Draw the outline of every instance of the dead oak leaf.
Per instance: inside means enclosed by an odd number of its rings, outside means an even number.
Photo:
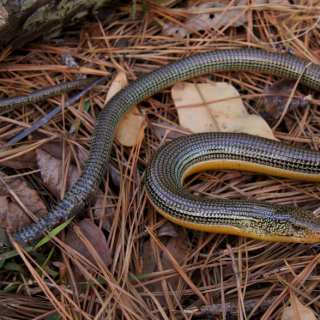
[[[230,132],[245,133],[270,139],[275,139],[273,135],[272,131],[268,125],[260,116],[248,114],[244,107],[237,91],[233,86],[227,83],[202,84],[178,83],[172,89],[172,96],[178,112],[180,125],[196,133],[203,132]]]
[[[19,205],[4,185],[0,181],[0,227],[5,228],[9,227],[14,231],[25,227],[34,221],[24,212],[24,211]],[[15,193],[20,200],[37,218],[41,218],[43,216],[47,214],[47,209],[45,205],[40,197],[35,190],[28,187],[27,183],[23,181],[19,178],[11,178],[6,180],[7,183]],[[9,177],[2,172],[0,172],[0,176],[6,178]]]

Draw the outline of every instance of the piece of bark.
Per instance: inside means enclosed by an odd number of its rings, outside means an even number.
[[[222,314],[224,308],[230,320],[234,318],[231,317],[237,317],[238,311],[238,302],[236,301],[234,302],[229,302],[224,305],[220,304],[216,304],[205,306],[189,308],[184,310],[185,314],[196,316],[203,316],[207,317],[209,316]],[[255,314],[265,311],[279,296],[274,296],[272,297],[267,297],[264,301],[260,302],[261,298],[244,301],[245,312],[248,313],[256,307],[257,303],[260,303],[259,306],[255,311]],[[178,313],[180,311],[172,311]],[[287,298],[283,299],[287,301]]]
[[[18,0],[13,1],[2,1],[0,4],[0,50],[4,50],[11,45],[13,50],[19,48],[28,42],[42,35],[53,33],[58,31],[67,26],[73,25],[82,19],[88,14],[97,11],[104,6],[117,3],[117,0],[102,0],[98,1],[90,0],[64,0],[60,1],[50,0],[36,0],[32,1]]]

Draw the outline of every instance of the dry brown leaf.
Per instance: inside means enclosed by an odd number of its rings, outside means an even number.
[[[107,267],[112,263],[112,259],[110,255],[110,251],[103,233],[92,221],[86,219],[81,221],[78,225],[81,229],[84,235],[94,248],[104,262]],[[66,238],[65,243],[76,250],[84,256],[96,266],[96,262],[89,251],[85,245],[77,235],[75,231],[71,229],[68,233]],[[85,266],[87,270],[91,271],[90,269]],[[81,272],[77,268],[76,269],[80,274]]]
[[[240,95],[233,86],[227,83],[201,84],[196,85],[188,83],[178,83],[172,89],[172,96],[179,115],[179,121],[182,126],[196,133],[203,132],[231,132],[246,133],[270,139],[275,139],[271,130],[268,125],[260,116],[248,114],[242,103],[241,98],[233,99],[229,99]],[[204,98],[205,104],[203,103]]]
[[[13,197],[1,181],[0,183],[0,227],[5,228],[9,227],[14,231],[25,227],[33,222],[33,221],[24,211],[17,203]],[[28,187],[27,183],[22,181],[18,177],[13,179],[6,179],[7,183],[15,193],[23,204],[38,218],[40,218],[47,214],[47,209],[45,205],[40,197],[35,190]],[[0,176],[4,178],[8,176],[4,173],[0,171]]]
[[[63,145],[63,141],[49,141],[46,143],[41,145],[40,148],[49,153],[53,156],[58,159],[62,159],[63,155],[63,148],[65,148],[65,154],[68,154],[70,151],[70,146],[67,144]],[[31,139],[37,141],[48,138],[46,136],[46,135],[38,131],[34,131],[30,136]],[[71,163],[75,164],[77,162],[76,161],[73,154],[71,154]],[[77,150],[77,146],[73,147]]]
[[[186,235],[182,227],[177,226],[178,237],[169,237],[167,236],[159,237],[160,241],[164,244],[166,248],[172,255],[179,264],[184,260],[188,253],[188,248],[185,242],[186,240]],[[143,255],[144,261],[142,274],[156,272],[160,271],[157,264],[152,244],[150,239],[144,243],[144,253]],[[167,256],[160,251],[159,253],[163,270],[174,269],[173,265]],[[162,281],[160,280],[149,285],[148,284],[148,289],[152,292],[163,292]],[[179,282],[180,276],[175,276],[166,280],[171,286],[174,291],[176,290]],[[156,297],[162,305],[166,305],[166,301],[164,297]]]
[[[41,170],[41,176],[46,186],[60,199],[61,194],[62,176],[62,161],[56,158],[50,154],[40,148],[36,150],[39,168],[44,169],[50,168],[50,170]],[[94,210],[94,217],[101,217],[103,214],[103,229],[110,230],[113,220],[114,209],[109,207],[113,204],[107,200],[105,212],[102,208],[99,208],[103,206],[104,198],[104,193],[98,188],[92,201],[93,206],[98,208]],[[74,184],[80,175],[79,171],[75,165],[70,165],[67,178],[67,184],[66,191],[68,191]]]
[[[262,94],[263,96],[258,100],[257,104],[257,108],[263,108],[270,117],[274,119],[278,119],[284,111],[290,95],[296,83],[296,80],[288,79],[282,79],[265,89]],[[292,100],[287,110],[287,112],[291,111],[299,107],[305,107],[310,101],[307,96],[306,99],[302,98]]]
[[[316,320],[316,318],[312,310],[308,307],[302,304],[298,298],[294,295],[293,294],[294,300],[293,302],[291,297],[291,304],[289,307],[285,308],[281,318],[281,320],[299,320],[297,319],[304,320]],[[297,313],[298,311],[298,315],[297,317]]]
[[[132,146],[135,144],[136,138],[143,122],[143,118],[140,114],[140,112],[135,104],[134,106],[129,109],[121,118],[116,128],[115,133],[115,137],[122,145],[127,146]],[[112,84],[109,90],[105,103],[109,101],[115,94],[128,84],[127,78],[124,72],[120,71],[117,75]]]
[[[157,237],[166,236],[174,237],[178,237],[178,234],[176,230],[176,225],[175,225],[169,221],[167,221],[157,229]]]
[[[36,150],[38,165],[40,169],[49,169],[47,170],[41,170],[41,177],[46,186],[59,198],[61,197],[61,189],[63,176],[62,175],[62,161],[54,157],[50,154],[40,148]],[[79,177],[79,172],[76,166],[70,164],[69,171],[67,177],[67,181],[66,190],[69,190],[75,183]]]
[[[3,166],[9,167],[14,169],[18,169],[29,168],[33,170],[39,169],[38,168],[38,167],[36,159],[36,155],[35,150],[31,150],[24,154],[16,157],[9,160],[4,161],[0,161],[0,164]]]
[[[291,132],[289,131],[293,129],[292,128],[296,125],[296,121],[290,117],[289,116],[285,116],[284,119],[285,125],[288,131]]]
[[[229,25],[235,27],[245,24],[247,21],[247,13],[240,14],[244,9],[238,9],[228,10],[223,13],[223,9],[227,7],[228,3],[217,0],[216,1],[208,2],[194,7],[190,7],[190,13],[192,13],[194,9],[221,8],[222,10],[218,12],[212,12],[197,14],[193,14],[191,18],[188,19],[183,23],[188,26],[192,29],[196,31],[204,30],[208,29],[209,30],[214,28],[217,29],[221,27],[228,24],[237,17],[239,17]],[[172,22],[168,22],[163,28],[163,33],[168,36],[169,36],[177,32],[182,38],[192,33],[192,31]],[[248,3],[247,0],[238,0],[230,7],[243,6],[247,6]],[[267,0],[257,0],[254,4],[263,4],[267,3]],[[259,9],[262,10],[262,7]]]

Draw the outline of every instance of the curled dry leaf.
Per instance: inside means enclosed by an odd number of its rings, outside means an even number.
[[[136,143],[136,138],[143,122],[143,118],[140,114],[140,112],[135,104],[134,106],[129,109],[121,118],[116,128],[115,133],[115,137],[122,145],[127,146],[132,146]],[[120,71],[114,80],[110,88],[105,102],[107,102],[119,91],[128,84],[127,78],[124,72]]]
[[[169,221],[167,221],[157,229],[157,236],[159,237],[163,236],[178,237],[178,234],[176,230],[176,225],[175,225]]]
[[[23,210],[17,203],[13,197],[1,181],[0,183],[0,227],[5,228],[9,227],[14,231],[25,227],[34,221],[23,211]],[[25,181],[24,183],[20,178],[9,179],[5,179],[7,183],[15,193],[20,200],[37,218],[41,218],[43,216],[47,214],[47,209],[45,205],[40,197],[35,190],[30,189]],[[9,177],[2,172],[0,172],[0,176],[4,178]]]
[[[270,139],[275,139],[273,135],[272,131],[268,125],[260,116],[248,114],[242,103],[240,98],[234,98],[240,95],[233,86],[227,83],[201,84],[196,85],[188,83],[178,83],[172,89],[172,96],[178,112],[180,125],[196,133],[203,132],[231,132],[246,133]]]
[[[290,95],[296,83],[296,80],[288,79],[282,79],[264,90],[262,94],[262,97],[258,100],[257,104],[257,108],[263,108],[270,117],[274,119],[278,119],[284,111]],[[298,99],[293,99],[288,107],[287,111],[291,111],[299,107],[304,107],[310,103],[310,96]]]
[[[175,269],[172,263],[166,255],[162,251],[158,252],[161,259],[161,263],[162,267],[159,268],[153,246],[152,245],[152,240],[149,240],[144,243],[144,249],[143,258],[144,260],[142,273],[145,274],[147,273],[158,272],[161,270]],[[177,237],[169,237],[167,236],[159,237],[160,241],[164,244],[166,248],[180,265],[183,261],[189,252],[188,247],[186,244],[186,235],[182,227],[177,226]],[[148,289],[152,292],[163,292],[162,281],[160,280],[149,285],[148,284]],[[176,290],[179,282],[180,276],[174,276],[166,280],[171,286],[174,291]],[[157,297],[158,301],[164,306],[166,305],[166,301],[165,297]]]
[[[246,12],[243,12],[243,9],[229,9],[238,6],[247,6],[248,3],[247,0],[241,0],[235,1],[233,5],[226,11],[223,10],[228,7],[228,2],[216,0],[202,4],[198,6],[188,8],[192,17],[186,20],[184,24],[196,31],[204,30],[217,29],[224,25],[228,25],[234,27],[241,26],[247,22],[247,16]],[[162,32],[166,35],[169,36],[177,32],[182,38],[192,33],[192,31],[183,27],[172,22],[168,22],[164,27]],[[259,5],[267,3],[267,0],[257,0],[254,4]],[[221,11],[215,12],[209,12],[212,8],[221,9]],[[196,9],[197,11],[203,9],[203,13],[196,14],[192,14]],[[258,9],[262,10],[262,6]]]
[[[81,229],[82,232],[86,238],[90,243],[104,262],[106,267],[112,263],[112,259],[110,255],[110,251],[107,245],[105,237],[103,233],[92,221],[86,219],[81,221],[78,225]],[[71,229],[68,233],[66,238],[65,243],[76,250],[88,259],[93,264],[97,266],[96,261],[87,248],[81,239],[80,239],[75,231]],[[86,269],[92,272],[92,270],[86,266],[85,267]],[[81,274],[81,272],[76,268],[77,272]]]
[[[281,318],[281,320],[299,320],[297,319],[306,320],[316,320],[316,318],[312,310],[308,307],[302,304],[298,298],[294,295],[293,296],[293,300],[291,296],[291,304],[289,307],[285,308]]]

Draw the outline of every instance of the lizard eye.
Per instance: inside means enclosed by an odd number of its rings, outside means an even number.
[[[300,231],[303,229],[301,227],[295,224],[292,224],[291,226],[293,231],[298,232],[296,231]]]

